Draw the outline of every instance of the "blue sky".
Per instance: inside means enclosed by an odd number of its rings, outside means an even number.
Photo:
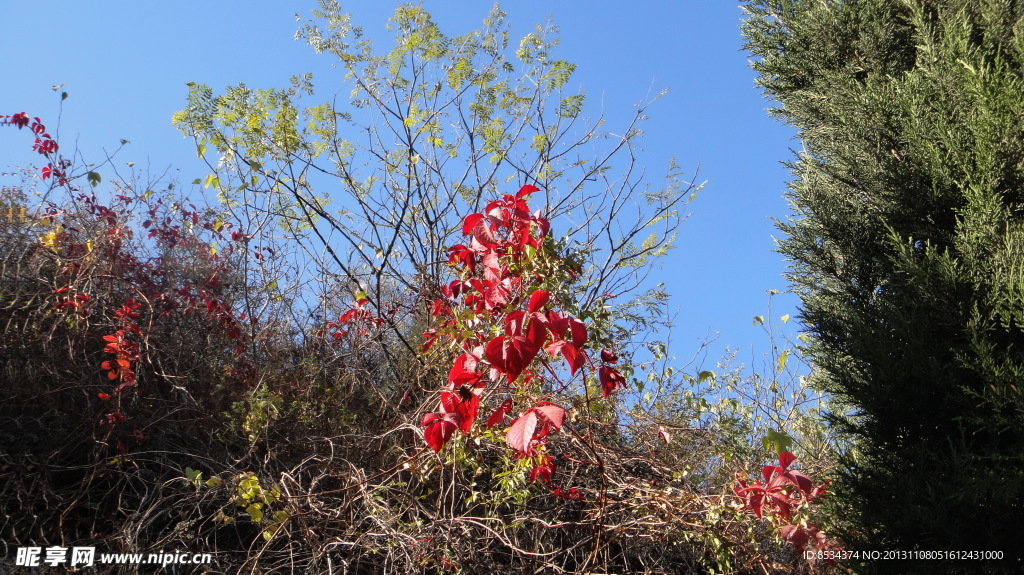
[[[783,192],[788,175],[780,164],[797,144],[791,130],[766,116],[766,103],[754,85],[739,31],[741,12],[735,3],[704,0],[653,0],[627,3],[602,0],[520,0],[503,4],[517,37],[551,18],[562,32],[558,56],[578,65],[575,80],[588,95],[587,114],[603,113],[612,127],[632,113],[634,104],[668,87],[669,93],[650,109],[641,156],[651,175],[663,174],[672,156],[688,173],[700,166],[699,179],[707,182],[658,277],[673,295],[672,308],[678,313],[672,339],[672,354],[689,358],[702,338],[719,333],[710,362],[726,345],[739,349],[746,364],[767,350],[768,342],[751,318],[767,313],[767,289],[785,289],[783,258],[773,252],[775,228],[770,218],[788,214]],[[59,136],[64,151],[77,147],[87,162],[99,162],[124,139],[131,141],[116,157],[116,163],[134,162],[187,183],[209,171],[195,157],[193,144],[170,125],[170,115],[184,106],[187,82],[205,83],[218,90],[241,81],[254,88],[284,87],[292,75],[313,72],[315,84],[329,94],[337,90],[341,74],[294,36],[297,13],[306,18],[316,1],[246,0],[152,2],[102,1],[5,1],[5,29],[0,38],[0,62],[6,79],[0,94],[0,115],[25,111],[54,127],[60,98],[50,87],[63,84],[70,97],[64,102]],[[445,34],[460,34],[476,28],[493,4],[488,1],[424,1]],[[361,0],[341,3],[368,35],[385,39],[384,24],[398,2]],[[36,160],[28,136],[9,129],[0,132],[0,171]],[[772,303],[772,317],[796,313],[794,296],[781,296]]]

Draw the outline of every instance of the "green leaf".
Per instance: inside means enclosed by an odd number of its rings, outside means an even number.
[[[91,171],[87,173],[87,180],[92,187],[97,187],[101,183],[102,179],[101,175],[97,172]]]
[[[762,438],[762,444],[767,449],[773,449],[777,453],[781,453],[785,451],[790,451],[794,441],[792,437],[786,433],[774,430],[769,430],[766,436]]]
[[[763,325],[765,320],[764,316],[754,316],[753,320],[753,324],[756,325]]]

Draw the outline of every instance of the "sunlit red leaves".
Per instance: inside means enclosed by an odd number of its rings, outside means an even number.
[[[532,314],[540,311],[550,300],[550,292],[543,290],[537,290],[530,295],[528,306],[528,312]]]
[[[20,113],[17,113],[10,116],[0,116],[0,123],[10,123],[20,129],[28,126],[30,119],[24,111]]]
[[[450,388],[454,390],[459,386],[463,385],[476,386],[480,381],[482,374],[477,372],[477,368],[479,364],[479,359],[471,353],[462,353],[455,361],[449,373],[448,381]]]
[[[516,380],[535,358],[545,337],[546,333],[542,325],[533,321],[522,311],[517,311],[508,315],[505,319],[505,335],[495,337],[487,343],[484,353],[487,360],[494,368],[505,374],[510,382]]]
[[[107,353],[115,354],[119,355],[125,352],[127,343],[124,339],[124,330],[119,330],[114,334],[103,336],[103,340],[107,342],[107,343],[103,351]]]
[[[490,429],[503,423],[505,416],[511,412],[513,405],[511,399],[507,399],[497,408],[496,408],[488,418],[486,422],[486,427]]]
[[[559,431],[563,424],[566,411],[559,406],[548,402],[541,402],[513,421],[506,434],[506,440],[511,447],[523,455],[530,454],[541,440],[553,431]]]
[[[544,349],[548,354],[553,355],[561,354],[570,368],[570,374],[573,375],[584,365],[587,355],[569,342],[562,340],[557,341],[553,341],[546,345]]]
[[[475,271],[477,256],[472,250],[463,245],[459,244],[448,248],[449,256],[449,264],[461,264],[465,267],[472,273]]]
[[[32,149],[44,155],[49,155],[57,151],[59,146],[56,141],[49,139],[47,134],[47,137],[35,139]]]
[[[485,356],[492,366],[505,374],[511,382],[517,379],[536,356],[539,350],[532,340],[523,336],[497,336],[488,343],[485,349]]]
[[[512,397],[531,388],[540,370],[531,369],[541,350],[564,357],[573,376],[586,365],[587,328],[582,321],[556,312],[552,295],[548,290],[533,288],[543,278],[529,271],[535,252],[526,247],[541,248],[551,224],[538,213],[530,213],[526,197],[539,190],[533,186],[524,186],[514,195],[506,195],[487,204],[482,212],[466,216],[461,231],[470,239],[448,249],[450,265],[461,270],[461,277],[439,288],[445,298],[432,301],[428,310],[439,323],[424,334],[427,349],[445,335],[463,351],[454,361],[448,375],[448,390],[441,394],[439,412],[426,415],[423,421],[425,441],[433,449],[439,452],[458,430],[469,432],[478,414],[481,398],[492,391],[487,385],[516,383]],[[512,421],[506,432],[506,440],[519,457],[537,458],[530,479],[549,483],[556,465],[540,448],[548,436],[562,428],[566,412],[562,407],[546,401],[540,401]],[[486,425],[489,429],[503,424],[513,408],[512,398],[507,398],[487,417]]]
[[[464,235],[469,235],[474,242],[485,248],[491,248],[499,246],[501,241],[497,234],[499,228],[504,224],[500,220],[492,216],[478,213],[474,213],[465,218],[462,231]]]
[[[440,409],[443,414],[454,414],[458,416],[457,424],[464,433],[469,431],[476,418],[479,408],[480,396],[467,387],[461,387],[457,392],[442,392],[440,399]]]
[[[39,117],[29,118],[26,113],[22,112],[7,116],[0,116],[0,125],[7,124],[13,125],[20,129],[28,127],[35,136],[32,149],[42,155],[52,160],[54,155],[59,150],[59,145],[46,130]],[[45,180],[54,175],[58,176],[60,185],[66,185],[66,181],[63,170],[52,162],[42,169],[42,179]]]
[[[603,397],[607,397],[617,389],[625,386],[625,379],[619,371],[609,366],[601,366],[599,369],[599,381],[601,385]]]
[[[424,440],[435,452],[439,452],[450,439],[456,430],[460,428],[461,418],[456,414],[449,414],[429,413],[424,416],[422,424],[424,428]]]
[[[838,541],[830,539],[818,527],[803,520],[794,522],[797,508],[824,496],[828,481],[815,487],[811,478],[788,467],[797,459],[791,452],[782,452],[779,456],[779,466],[764,466],[762,470],[763,484],[760,480],[749,484],[742,478],[738,479],[739,487],[733,489],[743,503],[742,509],[750,511],[759,518],[771,517],[777,524],[781,523],[779,531],[781,536],[801,552],[806,548],[841,548]]]
[[[539,188],[535,186],[527,184],[527,185],[522,186],[520,190],[516,193],[515,198],[516,200],[520,200],[526,196],[535,193],[539,191]]]
[[[548,234],[550,223],[538,214],[531,214],[524,198],[539,190],[534,186],[527,185],[522,187],[515,196],[505,195],[500,199],[490,202],[485,208],[484,212],[471,214],[463,220],[462,233],[471,237],[470,247],[458,246],[463,250],[468,250],[482,254],[489,250],[501,251],[502,248],[513,247],[522,250],[526,245],[539,246],[539,239]],[[461,252],[458,258],[466,258]],[[536,226],[537,232],[533,231],[532,226]]]
[[[467,386],[461,386],[455,391],[446,391],[441,393],[439,403],[439,413],[429,413],[425,415],[422,424],[424,428],[424,438],[427,443],[435,452],[439,452],[450,439],[456,430],[460,430],[464,433],[469,432],[478,414],[479,408],[480,396],[474,389]]]
[[[571,333],[573,346],[580,350],[584,346],[588,338],[587,330],[583,322],[575,318],[569,318],[568,323]]]
[[[532,469],[530,475],[530,480],[534,482],[540,481],[544,483],[550,484],[554,473],[556,469],[556,462],[549,456],[543,456],[541,463]]]
[[[117,359],[115,360],[107,360],[100,363],[100,368],[104,370],[109,370],[107,375],[108,379],[113,380],[117,379],[126,373],[130,372],[131,363],[129,361],[122,359]]]

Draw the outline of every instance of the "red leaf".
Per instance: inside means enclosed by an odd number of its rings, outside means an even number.
[[[576,349],[572,344],[563,340],[558,340],[550,343],[544,348],[546,352],[552,355],[561,353],[569,366],[571,375],[575,375],[579,368],[584,364],[585,358],[585,354]]]
[[[435,452],[439,452],[450,439],[454,432],[459,427],[458,414],[445,414],[429,413],[424,416],[422,424],[424,428],[424,440]]]
[[[486,427],[489,429],[504,422],[505,415],[511,412],[513,405],[511,399],[506,399],[488,418],[486,422]]]
[[[487,309],[494,309],[503,307],[509,303],[509,299],[512,291],[512,280],[509,278],[505,278],[497,283],[492,283],[486,287],[481,284],[479,290],[483,293],[484,299]]]
[[[800,552],[802,552],[809,541],[812,538],[806,529],[797,525],[786,525],[780,528],[780,534],[784,540],[789,541]]]
[[[515,380],[535,358],[540,349],[529,338],[521,336],[498,336],[491,340],[485,348],[485,357],[495,368],[506,374],[510,382]]]
[[[558,312],[550,311],[547,315],[548,320],[547,323],[548,328],[556,339],[563,339],[564,336],[569,327],[569,319],[560,315]]]
[[[459,388],[459,392],[442,392],[440,399],[440,408],[443,414],[454,414],[458,415],[458,426],[464,433],[469,431],[478,414],[480,397],[469,388],[464,386]]]
[[[105,393],[98,393],[97,395],[100,399],[104,401],[108,401],[109,400],[111,396]]]
[[[785,471],[797,458],[792,452],[784,451],[779,454],[779,462],[781,469],[781,471]]]
[[[614,364],[618,361],[617,355],[610,351],[611,350],[603,349],[601,351],[601,360],[606,363]]]
[[[828,486],[831,482],[830,481],[826,481],[818,486],[813,488],[809,494],[807,494],[807,501],[813,501],[816,499],[824,497]]]
[[[525,323],[527,318],[525,312],[518,310],[507,315],[504,320],[506,326],[505,329],[506,335],[511,336],[523,336]]]
[[[559,406],[548,402],[539,402],[538,404],[513,421],[506,435],[507,443],[523,455],[527,455],[531,453],[535,444],[539,443],[542,439],[553,431],[558,431],[562,428],[566,411]]]
[[[440,335],[436,329],[430,329],[421,336],[427,339],[423,344],[421,350],[424,354],[433,346],[437,339]]]
[[[576,348],[581,350],[588,338],[586,327],[581,321],[575,318],[569,318],[569,327],[572,334],[572,345]]]
[[[469,353],[462,353],[455,361],[450,371],[448,380],[450,388],[453,390],[461,385],[476,385],[483,375],[475,372],[479,363],[478,358]]]
[[[548,332],[544,321],[538,321],[534,318],[541,314],[534,314],[527,325],[526,336],[538,350],[543,346],[544,342],[547,338]]]
[[[531,313],[537,312],[549,302],[550,298],[550,292],[543,290],[537,290],[530,296],[528,310]]]
[[[484,248],[491,248],[496,247],[501,243],[497,237],[494,228],[501,224],[492,216],[485,216],[481,214],[470,214],[466,219],[463,228],[463,233],[471,235],[473,240],[478,243]]]
[[[487,282],[492,283],[500,281],[505,271],[501,265],[499,255],[492,250],[488,250],[482,255],[481,259],[484,266],[484,277]]]
[[[506,436],[506,440],[511,447],[522,454],[527,454],[531,451],[534,434],[539,420],[537,412],[532,409],[513,421],[508,430]]]
[[[546,458],[545,462],[532,470],[530,476],[531,481],[537,482],[539,480],[545,483],[550,484],[554,472],[556,468],[556,464],[554,460],[550,458]]]
[[[448,248],[449,256],[449,263],[452,264],[460,263],[472,272],[475,271],[476,256],[475,256],[474,252],[462,244]]]
[[[465,218],[462,230],[462,235],[470,235],[473,230],[481,220],[483,220],[485,216],[479,213],[470,214]]]
[[[535,186],[527,184],[521,187],[521,188],[517,193],[515,197],[517,200],[536,192],[540,190]]]
[[[619,387],[625,387],[625,379],[616,369],[606,366],[599,367],[599,378],[602,388],[603,397],[607,397]]]
[[[559,431],[562,427],[566,413],[565,409],[555,404],[548,402],[540,402],[533,408],[545,421],[545,427],[553,427],[555,431]],[[549,431],[545,430],[544,435]]]

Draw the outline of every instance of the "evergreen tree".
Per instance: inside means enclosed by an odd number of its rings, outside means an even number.
[[[786,233],[779,249],[791,260],[789,279],[802,298],[802,314],[810,334],[810,353],[821,369],[820,385],[838,400],[832,418],[853,440],[836,487],[838,516],[848,520],[850,547],[909,550],[1002,550],[1008,558],[1019,552],[1024,531],[1024,196],[1024,2],[994,0],[747,0],[744,32],[763,91],[782,106],[772,111],[796,129],[803,145],[791,165],[794,176],[788,194],[794,214],[779,226]],[[994,563],[929,561],[903,563],[875,561],[864,568],[896,572],[989,569]],[[1020,570],[1019,556],[1009,560]]]

